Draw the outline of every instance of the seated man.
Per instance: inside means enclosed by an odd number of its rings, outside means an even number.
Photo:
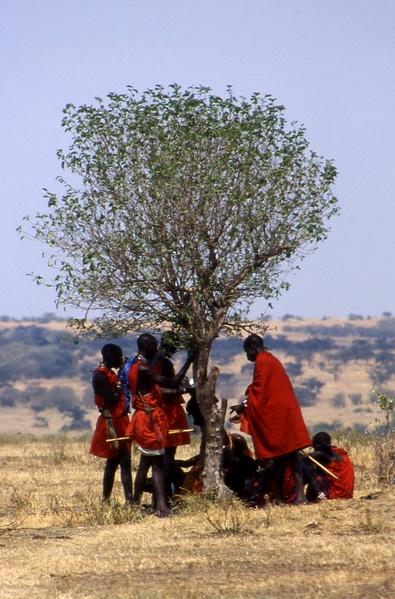
[[[325,432],[318,432],[312,439],[312,443],[314,451],[309,455],[336,476],[334,477],[317,467],[316,471],[317,475],[316,480],[321,490],[328,499],[349,499],[353,497],[354,483],[354,472],[353,465],[347,453],[344,449],[331,445],[331,438],[329,434]],[[309,485],[307,491],[308,499],[312,500],[316,499],[316,490]]]
[[[245,439],[241,434],[234,433],[227,435],[228,441],[223,450],[223,464],[224,482],[240,499],[248,501],[252,492],[253,482],[257,469],[257,462],[253,457]]]

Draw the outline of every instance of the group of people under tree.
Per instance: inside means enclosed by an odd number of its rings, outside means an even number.
[[[171,331],[162,335],[160,347],[154,335],[144,333],[137,338],[137,355],[124,361],[122,349],[117,345],[109,343],[102,348],[102,363],[93,373],[92,382],[96,405],[100,412],[89,453],[106,459],[103,478],[103,500],[109,501],[118,465],[127,504],[140,503],[143,491],[152,490],[156,512],[161,517],[170,516],[173,496],[183,490],[201,489],[200,455],[183,461],[176,459],[177,446],[190,444],[187,418],[183,405],[183,393],[192,394],[187,409],[197,426],[204,430],[204,421],[199,410],[193,388],[185,386],[185,376],[194,359],[194,352],[190,351],[180,371],[176,374],[171,358],[179,347],[179,340]],[[353,466],[345,450],[332,446],[330,436],[322,431],[311,439],[291,383],[281,363],[265,349],[262,337],[250,334],[244,341],[243,348],[248,360],[255,363],[253,380],[240,404],[231,407],[231,422],[240,424],[241,433],[251,436],[255,458],[242,434],[224,432],[222,466],[225,484],[251,507],[260,507],[272,499],[277,505],[286,502],[298,505],[325,499],[353,497],[354,475]],[[131,444],[133,440],[140,449],[140,460],[133,486],[131,472]],[[310,455],[301,451],[311,445],[314,449]],[[130,420],[128,414],[131,407],[133,412]],[[153,477],[147,478],[151,467]],[[193,467],[189,473],[183,469]]]

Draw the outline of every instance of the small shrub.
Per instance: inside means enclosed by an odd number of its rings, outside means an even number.
[[[336,408],[344,408],[345,406],[345,397],[343,393],[338,393],[332,398],[331,403],[331,405]]]
[[[301,386],[294,386],[294,390],[299,403],[303,407],[307,407],[311,406],[315,404],[317,400],[316,395],[309,389],[305,387]]]
[[[353,405],[361,405],[363,404],[362,395],[361,393],[351,393],[353,394],[348,394],[348,396],[350,399]]]
[[[205,515],[207,520],[214,529],[219,533],[238,533],[242,532],[246,525],[248,518],[248,512],[246,512],[245,507],[238,499],[231,497],[230,499],[222,501],[218,503],[212,503],[207,500]]]

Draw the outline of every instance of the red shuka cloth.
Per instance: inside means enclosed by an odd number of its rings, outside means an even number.
[[[130,441],[119,442],[119,449],[111,448],[109,443],[106,442],[107,437],[106,423],[105,418],[100,414],[97,420],[94,434],[91,443],[89,453],[98,457],[107,458],[117,458],[122,447],[126,446],[130,451]],[[125,399],[123,391],[115,407],[108,407],[112,418],[117,437],[121,437],[126,436],[126,431],[129,424],[129,418],[125,410]],[[118,376],[113,372],[101,366],[99,366],[95,371],[99,370],[105,374],[109,382],[112,391],[115,392],[118,380]],[[100,409],[105,407],[103,397],[95,395],[95,404]]]
[[[185,403],[182,394],[176,394],[174,395],[168,395],[164,397],[164,404],[161,406],[168,420],[169,426],[169,430],[180,429],[188,429],[188,422],[186,414],[182,404]],[[168,434],[165,441],[165,447],[178,447],[178,446],[190,444],[190,433],[177,433],[175,434]],[[162,376],[162,361],[157,363],[154,369],[155,373]],[[168,364],[171,374],[172,379],[175,375],[174,366],[171,361],[167,359]]]
[[[143,396],[144,403],[137,394],[137,378],[139,365],[143,361],[137,360],[132,366],[129,371],[128,377],[132,398],[132,406],[135,410],[127,430],[127,435],[131,437],[141,448],[154,450],[163,449],[169,428],[168,421],[166,416],[162,409],[163,401],[162,395],[158,386],[153,384],[150,393]],[[147,414],[144,408],[155,408]]]
[[[329,475],[326,475],[330,488],[330,492],[329,499],[350,499],[353,497],[354,483],[354,472],[353,465],[347,453],[343,448],[339,448],[335,446],[331,446],[332,451],[336,452],[340,455],[342,459],[341,461],[331,462],[325,465],[327,469],[337,476],[339,480],[335,479]]]
[[[247,407],[243,413],[243,430],[251,434],[256,458],[271,458],[302,449],[311,445],[311,439],[303,419],[302,413],[291,383],[282,365],[276,357],[266,351],[261,351],[257,356],[255,363],[253,380],[247,391],[248,396]],[[245,425],[245,420],[248,425],[248,432]]]

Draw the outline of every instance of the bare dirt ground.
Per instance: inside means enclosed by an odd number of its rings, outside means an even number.
[[[203,599],[350,598],[395,598],[395,485],[381,485],[377,481],[375,447],[362,439],[353,439],[349,447],[356,471],[355,498],[347,501],[331,501],[299,507],[272,507],[251,511],[233,499],[221,505],[208,504],[203,498],[190,497],[172,518],[161,519],[124,507],[120,482],[117,476],[111,506],[101,505],[100,498],[103,461],[88,455],[89,438],[76,440],[66,436],[43,438],[21,435],[0,437],[0,598],[14,598],[161,599]],[[194,454],[198,442],[195,438],[194,447],[180,448],[180,458]],[[139,457],[134,453],[134,468]]]

